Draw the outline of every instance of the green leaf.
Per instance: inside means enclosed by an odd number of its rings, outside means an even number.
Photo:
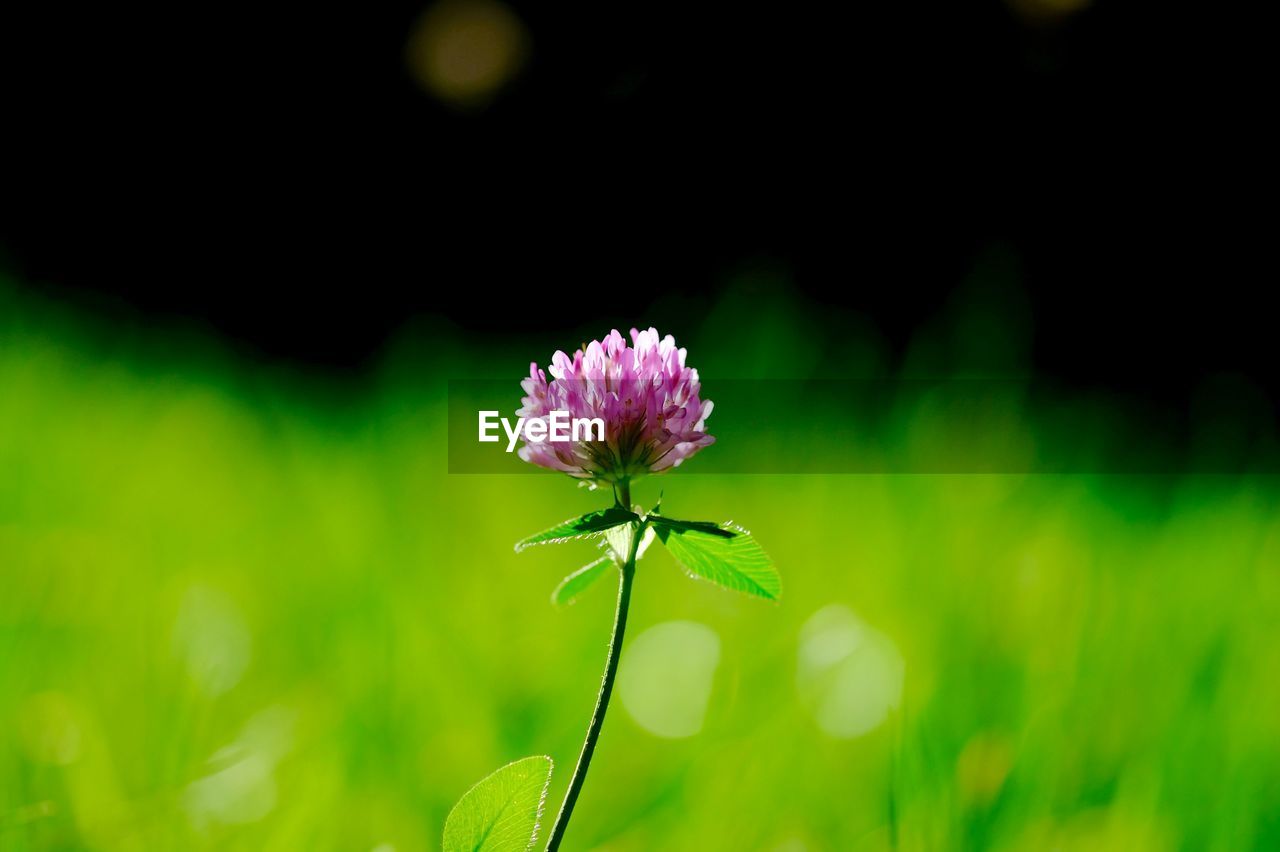
[[[534,756],[515,761],[499,769],[476,784],[462,796],[447,817],[444,828],[443,852],[515,852],[532,848],[537,836],[553,765],[550,757]]]
[[[562,606],[572,604],[581,593],[598,579],[604,573],[606,568],[615,564],[611,556],[606,555],[590,563],[564,578],[551,595],[551,599],[554,604]]]
[[[781,597],[781,579],[771,560],[749,532],[731,524],[716,525],[706,522],[690,522],[652,517],[657,534],[679,564],[692,574],[727,588],[776,601]]]
[[[566,521],[552,528],[528,537],[516,543],[515,547],[516,553],[534,545],[556,543],[577,539],[589,538],[603,534],[610,529],[639,519],[635,513],[615,506],[607,509],[586,514],[578,518]]]
[[[718,525],[712,522],[702,521],[684,521],[651,515],[650,520],[655,526],[660,528],[664,527],[672,531],[683,532],[695,531],[724,538],[732,538],[739,534],[739,530],[728,525]]]
[[[610,553],[581,568],[564,578],[551,595],[552,604],[563,606],[574,603],[581,594],[605,573],[605,569],[611,565],[621,564],[629,551],[631,536],[634,526],[624,525],[608,530],[605,534],[606,541],[600,545]],[[636,560],[641,558],[655,537],[653,526],[647,526],[637,549]]]
[[[632,525],[626,525],[611,529],[605,533],[606,542],[602,545],[610,550],[618,564],[623,564],[628,557],[636,527]],[[654,531],[652,526],[647,525],[637,548],[636,559],[641,559],[654,537]]]
[[[632,540],[635,533],[635,525],[627,524],[610,529],[605,534],[605,540],[602,546],[611,553],[615,561],[619,564],[623,564],[629,555]]]

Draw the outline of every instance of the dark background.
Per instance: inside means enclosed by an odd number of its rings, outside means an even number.
[[[1175,395],[1207,372],[1241,372],[1273,393],[1279,388],[1268,298],[1274,271],[1255,264],[1272,232],[1261,52],[1250,48],[1253,25],[1226,12],[1100,2],[1063,16],[998,2],[809,7],[786,5],[690,9],[649,3],[511,4],[530,34],[530,63],[486,109],[455,109],[429,97],[406,72],[405,39],[424,4],[400,2],[324,7],[199,4],[151,8],[9,5],[0,16],[4,140],[0,267],[40,291],[137,323],[177,316],[207,323],[257,354],[327,368],[365,365],[411,316],[435,312],[480,337],[530,325],[624,324],[662,296],[698,316],[738,270],[775,268],[813,307],[813,335],[838,339],[851,314],[870,318],[897,354],[992,255],[1019,284],[1030,310],[1034,367],[1085,385],[1149,375]]]

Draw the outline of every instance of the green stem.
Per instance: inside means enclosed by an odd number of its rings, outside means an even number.
[[[583,746],[568,789],[551,831],[546,852],[556,852],[559,848],[583,784],[599,737],[615,679],[624,635],[634,576],[637,550],[644,533],[645,523],[636,523],[625,562],[621,565],[617,606],[607,660],[601,686]],[[622,504],[629,508],[629,486],[625,482],[621,487]]]

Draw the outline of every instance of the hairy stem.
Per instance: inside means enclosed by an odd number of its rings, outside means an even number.
[[[644,523],[636,523],[625,561],[620,567],[619,589],[614,624],[602,682],[583,746],[568,789],[551,831],[546,852],[556,852],[559,848],[586,776],[600,733],[615,679],[624,635],[634,576],[637,550],[644,531]],[[621,497],[629,504],[629,488],[624,483]]]

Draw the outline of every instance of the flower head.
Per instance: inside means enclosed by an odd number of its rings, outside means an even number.
[[[584,431],[568,441],[525,441],[518,454],[523,460],[588,481],[622,482],[644,474],[666,472],[716,440],[703,430],[714,405],[701,399],[698,371],[685,366],[686,349],[676,347],[673,336],[660,337],[654,327],[645,331],[631,330],[631,345],[615,329],[601,341],[593,341],[570,355],[557,350],[549,368],[551,382],[536,363],[531,364],[530,378],[524,379],[521,417],[548,420],[553,412],[567,412],[571,420],[603,420],[604,439]]]

